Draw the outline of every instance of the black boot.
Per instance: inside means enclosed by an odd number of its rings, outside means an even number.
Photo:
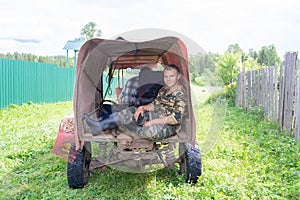
[[[118,115],[111,114],[108,118],[102,121],[97,121],[90,119],[88,115],[86,114],[85,113],[84,118],[87,124],[91,130],[91,131],[94,136],[103,133],[103,131],[104,131],[116,128],[118,123],[120,122],[120,119]]]

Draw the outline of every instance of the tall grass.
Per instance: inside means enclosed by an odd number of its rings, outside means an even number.
[[[87,187],[77,190],[69,189],[66,178],[66,161],[55,155],[49,154],[55,140],[60,119],[72,112],[72,102],[67,102],[53,104],[12,106],[0,111],[0,145],[1,149],[0,160],[0,177],[1,181],[0,192],[0,199],[299,199],[300,189],[300,146],[294,139],[283,133],[274,125],[263,120],[262,116],[256,113],[245,113],[240,108],[228,107],[226,111],[226,117],[221,131],[213,148],[203,154],[203,175],[195,186],[185,184],[183,176],[176,173],[177,169],[173,171],[164,169],[146,174],[132,174],[109,169],[93,172]],[[197,137],[200,144],[204,143],[204,135],[208,133],[211,125],[214,121],[211,114],[213,109],[210,104],[201,104],[199,113]]]

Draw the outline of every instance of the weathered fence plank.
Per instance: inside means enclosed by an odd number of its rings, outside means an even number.
[[[296,98],[295,103],[295,112],[294,129],[294,135],[299,142],[300,140],[300,77],[299,79],[300,75],[300,71],[298,67],[298,82],[296,86],[295,94]],[[298,62],[296,65],[297,66]]]
[[[247,82],[246,81],[245,69],[243,66],[242,71],[242,104],[245,111],[246,109],[247,102],[246,99],[247,99],[246,94],[246,86]]]
[[[242,73],[239,73],[238,76],[237,84],[236,93],[235,105],[238,106],[242,106],[241,101],[242,103],[241,96],[241,88],[242,84],[241,83]]]
[[[277,122],[278,118],[278,97],[279,99],[278,92],[278,63],[275,63],[274,72],[273,84],[274,90],[274,96],[275,102],[273,103],[275,103],[274,107],[273,120],[271,121],[276,122]]]
[[[284,91],[285,85],[283,69],[283,65],[281,65],[280,68],[280,83],[279,100],[279,108],[278,117],[278,121],[280,128],[283,128],[283,117],[284,101]]]
[[[287,53],[286,56],[285,61],[286,59],[286,65],[284,70],[285,78],[285,83],[284,104],[284,110],[283,115],[284,113],[283,120],[284,118],[283,125],[283,129],[284,129],[289,132],[292,130],[293,116],[293,105],[294,101],[295,81],[295,74],[294,76],[295,70],[295,55],[292,53]]]

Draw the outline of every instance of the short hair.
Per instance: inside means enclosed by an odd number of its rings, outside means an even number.
[[[175,69],[180,75],[180,70],[178,66],[174,64],[170,64],[168,65],[164,65],[164,69],[167,70]]]

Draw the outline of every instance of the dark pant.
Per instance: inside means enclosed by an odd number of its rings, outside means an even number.
[[[149,126],[141,126],[137,125],[132,112],[129,108],[124,109],[124,110],[117,112],[116,113],[120,119],[118,125],[120,129],[123,129],[123,131],[131,133],[134,136],[138,136],[138,137],[153,141],[157,141],[175,135],[176,133],[175,131],[176,127],[172,125],[162,124],[157,124]]]

